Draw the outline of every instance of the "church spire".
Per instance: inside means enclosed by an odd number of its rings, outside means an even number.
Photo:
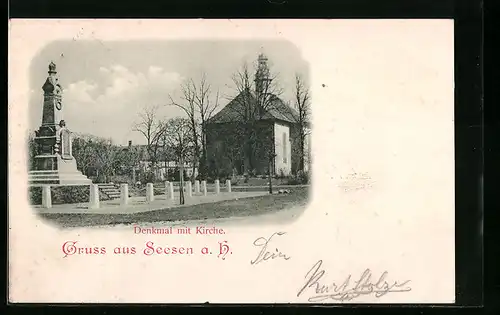
[[[255,76],[255,81],[256,93],[259,94],[268,93],[269,87],[271,80],[270,75],[270,71],[267,63],[268,59],[263,53],[260,53],[258,57],[258,61],[257,70]]]

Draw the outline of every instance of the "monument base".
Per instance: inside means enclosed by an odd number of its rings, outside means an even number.
[[[36,157],[40,165],[51,166],[44,170],[36,170],[28,172],[28,184],[33,186],[34,185],[88,185],[92,184],[92,181],[80,172],[77,168],[76,162],[74,158],[68,159],[64,159],[59,155],[44,155]]]

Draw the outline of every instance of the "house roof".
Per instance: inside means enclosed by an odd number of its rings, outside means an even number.
[[[244,115],[242,115],[245,106],[257,106],[257,98],[253,92],[249,91],[244,91],[240,93],[233,99],[220,111],[207,122],[212,123],[242,122]],[[270,102],[260,119],[267,120],[279,120],[291,123],[295,123],[297,121],[298,113],[292,108],[286,104],[277,95],[271,95],[269,101]]]

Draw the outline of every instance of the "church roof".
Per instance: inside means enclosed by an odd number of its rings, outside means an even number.
[[[245,104],[252,106],[257,106],[257,99],[254,93],[249,91],[244,91],[240,93],[233,99],[220,111],[211,118],[208,122],[211,123],[218,123],[241,122],[244,118],[244,108]],[[297,111],[284,103],[282,99],[275,95],[271,95],[268,105],[261,117],[262,120],[279,120],[291,123],[296,123],[298,115]]]

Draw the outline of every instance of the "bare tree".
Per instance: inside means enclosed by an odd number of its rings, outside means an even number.
[[[120,163],[120,150],[113,144],[112,140],[86,134],[76,134],[72,144],[73,149],[72,153],[77,162],[77,167],[81,170],[83,174],[88,174],[88,169],[91,168],[95,169],[98,173],[98,180],[106,182],[110,179],[108,178],[115,173],[115,169]]]
[[[240,69],[232,75],[232,80],[236,89],[237,95],[233,100],[234,104],[231,108],[238,124],[237,128],[241,134],[244,142],[243,150],[245,174],[253,168],[253,157],[260,142],[259,137],[258,123],[269,111],[274,109],[277,99],[283,92],[282,88],[278,84],[277,74],[273,74],[267,65],[267,59],[262,54],[259,58],[255,67],[255,75],[251,74],[248,64],[244,62]],[[264,150],[269,157],[270,164],[274,161],[274,148],[270,143],[266,143]],[[269,166],[269,176],[272,176],[272,166]]]
[[[173,98],[169,94],[170,101],[170,105],[176,106],[183,110],[186,115],[189,122],[189,127],[193,141],[194,147],[194,153],[192,157],[192,176],[194,177],[196,169],[199,163],[200,150],[199,141],[199,131],[197,118],[196,113],[196,107],[195,103],[196,95],[196,86],[193,80],[189,79],[181,84],[181,88],[182,94],[180,102],[175,102]]]
[[[158,157],[163,146],[161,142],[163,134],[165,130],[164,126],[158,117],[158,110],[159,106],[150,106],[152,107],[147,107],[139,114],[140,120],[139,122],[135,124],[133,130],[141,133],[145,138],[147,143],[146,145],[146,149],[149,161],[151,164],[151,169],[155,180],[156,178]]]
[[[182,94],[180,102],[176,102],[170,95],[170,105],[176,106],[182,109],[190,123],[190,127],[193,139],[194,147],[194,151],[192,164],[194,177],[196,167],[201,168],[204,176],[206,176],[205,170],[207,162],[206,135],[206,128],[207,122],[213,115],[214,111],[218,108],[219,102],[219,93],[217,92],[215,100],[212,102],[212,91],[211,86],[207,81],[206,73],[202,73],[200,82],[196,83],[193,79],[189,79],[181,84],[181,88]],[[201,151],[200,149],[201,142]]]
[[[173,118],[168,120],[165,124],[166,135],[165,139],[168,146],[174,153],[179,166],[180,188],[180,204],[185,204],[184,191],[184,165],[185,161],[191,158],[194,153],[194,140],[192,136],[191,125],[191,120],[184,118]]]
[[[202,153],[200,166],[201,174],[205,180],[206,179],[207,173],[207,158],[207,123],[219,106],[219,90],[217,90],[214,101],[212,98],[212,89],[211,85],[207,81],[206,73],[202,73],[200,82],[198,86],[193,83],[193,86],[195,90],[195,98],[196,110],[198,114],[200,119],[201,131],[201,141]]]
[[[109,182],[110,176],[115,174],[115,170],[114,169],[115,163],[118,157],[118,152],[117,148],[113,144],[112,139],[107,139],[97,138],[92,141],[92,147],[96,157],[97,163],[99,166],[100,174],[99,178],[104,182]]]
[[[295,108],[297,112],[296,122],[298,126],[299,156],[299,160],[298,171],[304,171],[305,146],[306,138],[310,131],[310,116],[311,112],[310,105],[310,94],[309,89],[304,82],[303,77],[299,74],[295,74],[295,98],[294,102]]]

